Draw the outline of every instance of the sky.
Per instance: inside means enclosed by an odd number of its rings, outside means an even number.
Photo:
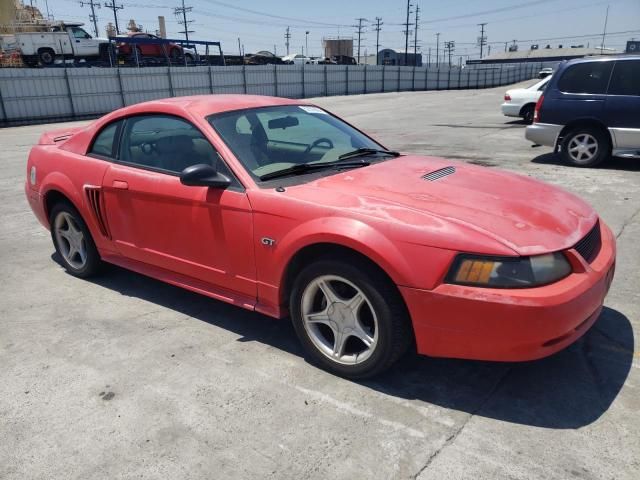
[[[620,49],[632,38],[640,40],[640,0],[412,0],[410,23],[415,23],[415,8],[419,6],[418,49],[426,56],[430,48],[435,56],[437,32],[441,49],[445,41],[455,41],[454,56],[479,57],[477,40],[480,35],[479,23],[486,23],[485,34],[492,51],[504,51],[504,43],[516,40],[521,50],[535,43],[541,46],[601,45],[607,5],[609,9],[605,46]],[[404,49],[405,42],[406,0],[298,0],[184,0],[187,7],[193,7],[188,16],[191,39],[221,41],[224,53],[238,54],[238,37],[246,53],[262,50],[275,51],[279,55],[285,55],[285,29],[290,26],[290,53],[300,53],[308,40],[308,55],[322,56],[322,37],[356,37],[356,26],[359,18],[364,18],[361,45],[361,54],[376,52],[376,34],[373,23],[377,17],[381,17],[380,48]],[[116,0],[116,4],[125,7],[117,12],[121,29],[131,18],[152,34],[158,29],[158,14],[166,17],[168,38],[184,38],[179,32],[184,29],[174,14],[174,7],[181,6],[181,0]],[[31,0],[45,15],[47,10],[57,20],[84,21],[89,32],[93,34],[93,27],[89,20],[90,10],[85,0],[82,7],[79,0]],[[105,0],[92,0],[104,6],[96,10],[100,36],[104,36],[106,23],[113,20],[113,12],[104,7]],[[413,48],[413,24],[410,38],[411,52]]]

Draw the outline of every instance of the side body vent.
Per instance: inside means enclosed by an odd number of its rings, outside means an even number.
[[[426,174],[421,177],[428,181],[435,181],[437,180],[455,173],[456,169],[452,165]]]
[[[105,237],[110,239],[111,238],[105,216],[101,188],[96,186],[85,186],[85,190],[89,206],[93,214],[101,234]]]

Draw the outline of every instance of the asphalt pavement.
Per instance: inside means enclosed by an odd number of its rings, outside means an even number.
[[[616,159],[594,170],[566,167],[545,147],[533,148],[524,138],[524,124],[502,116],[499,108],[506,87],[485,90],[395,93],[315,99],[316,103],[336,112],[392,149],[451,158],[528,175],[568,189],[592,203],[619,239],[617,273],[599,322],[578,342],[560,353],[541,361],[512,364],[408,356],[384,376],[364,382],[348,381],[321,371],[305,361],[290,323],[245,311],[115,267],[93,281],[79,280],[67,274],[55,260],[51,239],[30,211],[23,194],[28,150],[43,131],[62,127],[56,124],[0,129],[0,279],[0,478],[6,480],[99,478],[220,479],[391,479],[640,479],[640,354],[637,349],[640,315],[640,161]]]

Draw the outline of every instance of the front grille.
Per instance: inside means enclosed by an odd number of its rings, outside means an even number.
[[[454,166],[450,166],[437,170],[433,171],[422,176],[423,179],[430,181],[434,181],[446,176],[453,174],[456,171]]]
[[[599,253],[601,246],[601,232],[599,222],[599,220],[594,227],[573,247],[587,262],[591,263]]]

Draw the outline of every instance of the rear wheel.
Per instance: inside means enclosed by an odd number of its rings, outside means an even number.
[[[75,208],[66,202],[55,204],[50,215],[50,226],[52,239],[57,252],[60,256],[66,270],[74,276],[85,278],[97,273],[101,265],[101,260],[88,228]]]
[[[311,360],[323,368],[339,375],[350,378],[364,378],[373,376],[387,369],[406,351],[412,340],[411,326],[405,306],[394,285],[378,271],[365,262],[351,261],[319,260],[303,269],[296,279],[290,300],[290,311],[296,332]]]
[[[523,119],[526,124],[532,124],[533,122],[534,113],[535,109],[535,105],[531,104],[524,107],[521,112],[521,115]]]
[[[46,65],[47,66],[52,65],[55,61],[55,54],[53,50],[49,49],[43,49],[38,52],[38,59],[42,65]]]
[[[174,62],[179,60],[181,56],[181,52],[178,48],[175,48],[171,49],[169,54],[172,61],[174,61]]]
[[[564,138],[562,142],[562,155],[565,161],[572,165],[582,167],[593,167],[600,163],[609,157],[611,150],[611,141],[607,134],[597,128],[589,127],[580,127],[569,132]]]

